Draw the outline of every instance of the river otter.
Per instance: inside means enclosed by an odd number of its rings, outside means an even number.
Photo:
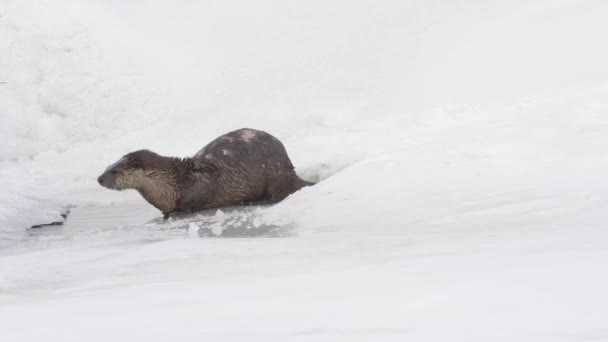
[[[118,190],[135,189],[151,204],[163,212],[165,219],[172,213],[183,212],[191,212],[206,209],[260,202],[277,202],[303,187],[313,184],[298,177],[283,145],[279,140],[266,132],[250,129],[241,129],[220,136],[204,147],[193,158],[183,158],[165,157],[148,150],[141,150],[129,153],[107,168],[98,179],[99,183],[106,188]]]

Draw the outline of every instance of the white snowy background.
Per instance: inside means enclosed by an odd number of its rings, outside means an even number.
[[[608,2],[599,0],[465,0],[151,1],[90,0],[86,1],[0,0],[0,340],[5,341],[482,341],[608,341]],[[95,183],[103,169],[129,151],[147,147],[163,155],[190,156],[218,135],[244,126],[268,131],[283,141],[301,177],[320,183],[297,192],[278,205],[162,223],[160,214],[133,192],[111,192]],[[229,238],[222,231],[236,221],[250,227],[278,227],[282,234]],[[56,221],[66,205],[76,206],[65,226],[28,230],[32,224]],[[213,232],[199,238],[198,229]]]

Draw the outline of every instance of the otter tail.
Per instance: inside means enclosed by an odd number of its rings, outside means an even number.
[[[292,193],[304,187],[315,185],[316,183],[309,182],[302,179],[296,175],[295,174],[293,179],[292,186]]]

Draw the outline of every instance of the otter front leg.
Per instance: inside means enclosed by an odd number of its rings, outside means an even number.
[[[163,212],[163,219],[166,220],[173,214],[182,213],[188,212],[186,210],[179,208],[177,208],[170,212]]]

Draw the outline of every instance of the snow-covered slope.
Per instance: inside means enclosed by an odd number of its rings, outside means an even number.
[[[187,340],[337,341],[463,340],[546,341],[607,339],[608,277],[603,271],[608,265],[608,154],[608,45],[604,45],[608,5],[601,1],[315,1],[297,2],[261,1],[185,2],[174,4],[158,1],[3,1],[0,15],[0,138],[0,318],[3,340],[22,341],[44,339],[67,341],[122,339],[168,340],[181,337]],[[132,149],[149,148],[165,155],[189,156],[217,135],[245,126],[270,131],[284,142],[300,175],[321,183],[296,193],[278,205],[162,223],[137,194],[113,192],[99,187],[95,180],[104,167]],[[217,235],[236,221],[255,227],[276,227],[281,234],[241,239],[197,238],[196,226]],[[77,205],[67,226],[38,232],[24,229],[36,223],[56,221],[64,205]]]

